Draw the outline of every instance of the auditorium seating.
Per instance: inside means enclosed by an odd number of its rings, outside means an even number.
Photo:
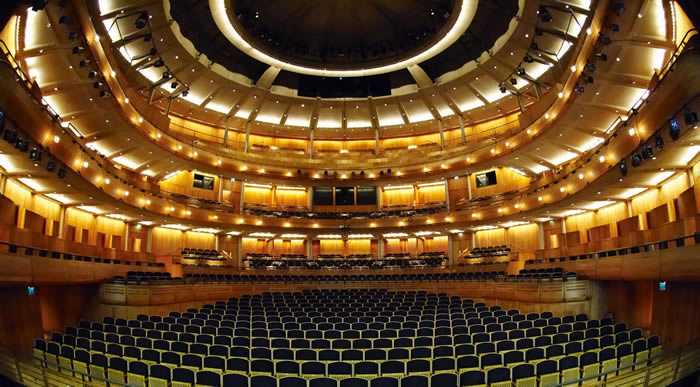
[[[300,254],[276,256],[258,253],[248,253],[243,261],[251,269],[277,270],[282,269],[324,269],[328,270],[343,269],[382,269],[439,267],[445,265],[448,259],[447,254],[443,252],[427,252],[413,256],[403,253],[393,253],[387,254],[382,258],[376,258],[369,254],[351,254],[346,256],[335,254],[322,254],[313,259],[309,259]]]
[[[220,261],[224,259],[223,255],[219,251],[211,249],[184,248],[181,252],[182,259],[212,260],[215,261]]]
[[[244,282],[259,283],[268,283],[273,282],[287,283],[310,282],[370,282],[393,281],[507,281],[536,280],[565,281],[578,279],[576,273],[565,272],[560,268],[533,271],[523,270],[517,275],[507,275],[503,272],[478,272],[444,273],[398,274],[329,275],[289,275],[245,274],[187,274],[182,278],[172,278],[166,273],[153,273],[131,272],[125,277],[116,277],[111,281],[115,283],[143,283],[169,281],[176,281],[190,283],[225,282],[238,283]]]
[[[550,312],[524,313],[453,296],[416,291],[389,291],[381,289],[316,289],[299,292],[276,292],[242,296],[163,316],[140,315],[134,320],[106,318],[101,322],[83,321],[77,326],[34,342],[34,359],[44,366],[96,382],[107,380],[113,383],[137,386],[308,386],[466,386],[477,385],[508,386],[551,386],[587,378],[594,382],[600,374],[611,375],[645,367],[662,352],[658,337],[644,337],[643,332],[611,319],[589,320],[586,315],[555,316]]]
[[[494,257],[501,256],[505,256],[509,255],[511,251],[510,247],[503,245],[498,246],[478,247],[470,250],[468,254],[464,257],[468,259],[473,258]]]
[[[443,203],[431,203],[423,207],[392,209],[391,208],[378,211],[354,211],[350,212],[344,211],[340,212],[320,211],[314,212],[307,209],[303,210],[281,209],[272,209],[261,206],[250,207],[252,204],[247,204],[244,213],[255,216],[261,216],[281,218],[296,218],[319,219],[377,219],[391,217],[398,217],[409,218],[415,216],[422,216],[440,213],[445,211],[448,207]]]

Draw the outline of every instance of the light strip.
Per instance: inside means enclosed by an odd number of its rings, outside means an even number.
[[[317,235],[317,239],[342,239],[342,236],[338,234],[319,234],[321,235]]]
[[[420,188],[430,187],[444,185],[444,181],[440,181],[436,182],[426,183],[418,184],[417,186]]]
[[[289,234],[284,234],[280,235],[280,238],[283,239],[305,239],[307,236],[305,234],[301,234],[287,233]]]
[[[402,185],[398,186],[387,186],[383,187],[383,190],[387,191],[392,190],[396,190],[411,189],[415,188],[411,185]]]
[[[189,231],[195,232],[213,234],[217,234],[222,231],[221,230],[213,228],[196,228]]]
[[[408,59],[387,65],[357,70],[335,70],[319,69],[296,65],[275,58],[257,49],[250,44],[240,35],[231,22],[232,13],[230,7],[230,0],[208,0],[211,14],[216,24],[225,37],[240,50],[252,57],[271,66],[296,73],[326,77],[356,77],[383,74],[403,69],[423,62],[439,54],[449,47],[461,37],[470,25],[477,9],[478,0],[462,0],[458,16],[450,30],[438,41],[433,45]]]
[[[249,237],[262,238],[273,238],[276,234],[271,233],[267,232],[254,232],[248,235]]]
[[[277,186],[277,190],[296,191],[306,191],[306,187],[294,186]]]
[[[397,238],[406,237],[409,235],[406,233],[401,233],[395,232],[397,233],[387,233],[383,234],[383,237],[386,238]]]
[[[349,239],[370,239],[374,238],[374,235],[372,234],[350,234],[346,237]]]
[[[248,187],[253,188],[271,189],[272,187],[271,185],[267,184],[248,183],[245,183],[244,186],[248,188]]]
[[[189,229],[189,227],[181,224],[167,224],[160,226],[163,228],[172,229],[177,230],[184,231]]]

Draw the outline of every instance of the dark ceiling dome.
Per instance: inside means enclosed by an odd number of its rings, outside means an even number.
[[[273,57],[294,64],[321,69],[360,69],[400,62],[424,51],[445,35],[454,24],[461,2],[474,0],[325,0],[319,1],[297,0],[230,0],[231,10],[229,16],[239,34],[257,49]],[[256,82],[269,66],[246,54],[229,41],[219,29],[212,16],[208,1],[196,0],[171,0],[170,12],[185,37],[211,61]],[[462,36],[445,50],[420,64],[432,80],[477,58],[488,49],[506,32],[511,21],[518,11],[518,0],[482,0],[477,2],[477,8],[472,22]],[[336,78],[302,74],[283,70],[274,82],[275,86],[296,90],[299,96],[333,98],[359,98],[391,95],[393,90],[416,82],[405,68],[387,73],[369,76]]]
[[[297,0],[237,0],[231,2],[237,30],[253,46],[270,55],[292,63],[318,68],[361,69],[398,61],[409,58],[422,51],[447,33],[456,20],[454,9],[462,1],[448,0],[328,0],[319,1]]]

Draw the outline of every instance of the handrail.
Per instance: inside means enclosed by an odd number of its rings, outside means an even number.
[[[697,240],[700,236],[700,231],[690,234],[683,235],[669,239],[664,239],[637,245],[626,246],[612,249],[601,250],[573,255],[569,255],[549,258],[546,257],[536,258],[527,261],[535,261],[535,263],[542,263],[540,261],[562,259],[570,260],[575,257],[578,259],[580,257],[586,257],[598,259],[607,257],[607,253],[614,252],[618,255],[628,255],[626,254],[620,254],[621,252],[637,248],[641,249],[649,247],[651,251],[656,250],[664,250],[669,248],[667,247],[660,247],[664,244],[668,244],[670,242],[677,242],[683,240],[684,244],[686,239],[690,239]],[[685,245],[675,247],[678,248]]]

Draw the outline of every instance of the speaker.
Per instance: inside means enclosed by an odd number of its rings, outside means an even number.
[[[664,141],[662,136],[661,135],[657,135],[655,138],[655,146],[657,150],[662,150],[664,147]]]
[[[688,111],[689,112],[685,112],[684,115],[685,121],[687,125],[693,125],[697,123],[698,121],[698,115],[696,112],[692,112]]]
[[[674,118],[670,120],[669,121],[669,132],[670,136],[674,141],[678,139],[680,137],[681,131],[681,126],[679,121],[675,118]],[[686,121],[687,123],[687,118]]]
[[[47,162],[46,167],[45,167],[47,171],[52,172],[53,172],[56,170],[57,166],[56,162],[54,160],[50,159]]]
[[[628,170],[625,159],[619,163],[619,169],[622,176],[626,176],[628,172]]]
[[[631,159],[631,163],[633,167],[637,167],[641,165],[642,161],[642,158],[640,154],[636,153],[632,155]]]
[[[35,146],[33,146],[30,150],[28,156],[29,154],[29,158],[33,161],[38,162],[41,160],[42,156],[42,154],[40,150]]]

